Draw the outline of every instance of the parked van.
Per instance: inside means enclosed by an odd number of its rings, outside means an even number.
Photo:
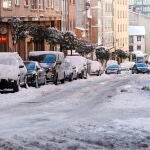
[[[22,59],[21,58],[18,54],[19,53],[13,52],[0,52],[0,88],[1,90],[8,89],[13,89],[14,93],[15,92],[19,91],[21,85],[27,88],[27,78],[26,73],[27,75],[27,70],[24,64]]]
[[[63,52],[49,51],[33,51],[35,52],[30,52],[29,55],[29,60],[36,61],[38,61],[40,64],[43,69],[44,67],[44,69],[46,73],[46,77],[47,81],[54,82],[52,83],[57,84],[59,80],[62,83],[64,83],[65,79],[65,72],[63,68],[62,66],[61,68],[61,64],[64,59],[64,54]]]

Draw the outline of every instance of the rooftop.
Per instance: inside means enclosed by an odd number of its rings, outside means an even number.
[[[145,27],[143,26],[129,26],[129,35],[145,35]]]

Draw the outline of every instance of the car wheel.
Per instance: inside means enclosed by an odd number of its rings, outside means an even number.
[[[34,88],[39,88],[38,79],[38,77],[36,75],[34,86],[36,87]]]
[[[69,80],[70,82],[73,81],[73,74],[71,74]]]
[[[25,76],[24,81],[24,88],[28,88],[27,77],[28,76]]]
[[[58,75],[56,74],[55,78],[53,83],[56,85],[58,84]]]
[[[84,71],[84,76],[83,74],[85,80],[86,78],[87,80],[87,71]]]
[[[97,76],[100,76],[101,75],[99,70],[98,72],[97,70]]]
[[[44,85],[48,84],[47,83],[47,80],[45,75],[43,86]]]
[[[65,81],[65,74],[64,72],[64,78],[61,80],[60,81],[62,85]]]
[[[65,79],[63,79],[61,80],[60,81],[62,85],[65,81]]]
[[[13,91],[15,92],[18,92],[20,89],[20,81],[18,77],[18,81],[17,79],[14,83]]]

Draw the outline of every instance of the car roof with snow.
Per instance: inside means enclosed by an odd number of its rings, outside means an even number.
[[[55,55],[60,54],[61,54],[62,56],[63,52],[51,51],[32,51],[34,52],[29,52],[29,56],[36,56],[44,54],[57,54]]]

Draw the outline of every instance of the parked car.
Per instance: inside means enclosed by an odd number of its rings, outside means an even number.
[[[148,73],[150,73],[150,64],[147,64],[148,69]]]
[[[126,62],[121,63],[120,65],[121,71],[127,71],[131,70],[135,63],[135,62],[126,61]]]
[[[18,54],[19,53],[13,52],[1,52],[0,55],[0,88],[1,90],[8,89],[13,89],[14,92],[18,92],[21,86],[22,87],[28,88],[27,82],[27,78],[26,73],[27,75],[27,70],[24,64],[22,59],[21,58]]]
[[[135,63],[135,64],[132,68],[132,74],[137,73],[135,74],[142,73],[149,73],[148,67],[146,63]]]
[[[75,66],[77,70],[77,74],[78,78],[84,79],[82,78],[86,79],[87,77],[87,59],[81,56],[66,56],[66,59],[70,60],[70,62],[71,62],[73,66]]]
[[[77,78],[77,68],[71,64],[71,62],[67,59],[66,59],[62,62],[61,66],[64,68],[65,72],[65,79],[69,81],[76,80]]]
[[[30,52],[29,55],[29,60],[36,61],[37,61],[41,64],[39,65],[44,69],[46,73],[46,77],[47,81],[54,82],[52,83],[57,84],[59,80],[62,83],[64,83],[65,79],[65,72],[63,68],[61,66],[62,61],[64,60],[64,56],[63,52],[49,51],[33,51],[35,52]]]
[[[98,76],[102,74],[103,72],[102,66],[100,62],[96,61],[88,60],[89,72],[90,75],[97,75]]]
[[[108,74],[120,74],[121,72],[120,66],[118,65],[111,65],[107,67],[106,68],[105,73]]]
[[[37,89],[39,86],[40,85],[45,85],[46,83],[46,74],[44,69],[42,68],[41,67],[38,62],[34,61],[24,61],[24,63],[27,69],[27,79],[28,85],[35,86]]]

